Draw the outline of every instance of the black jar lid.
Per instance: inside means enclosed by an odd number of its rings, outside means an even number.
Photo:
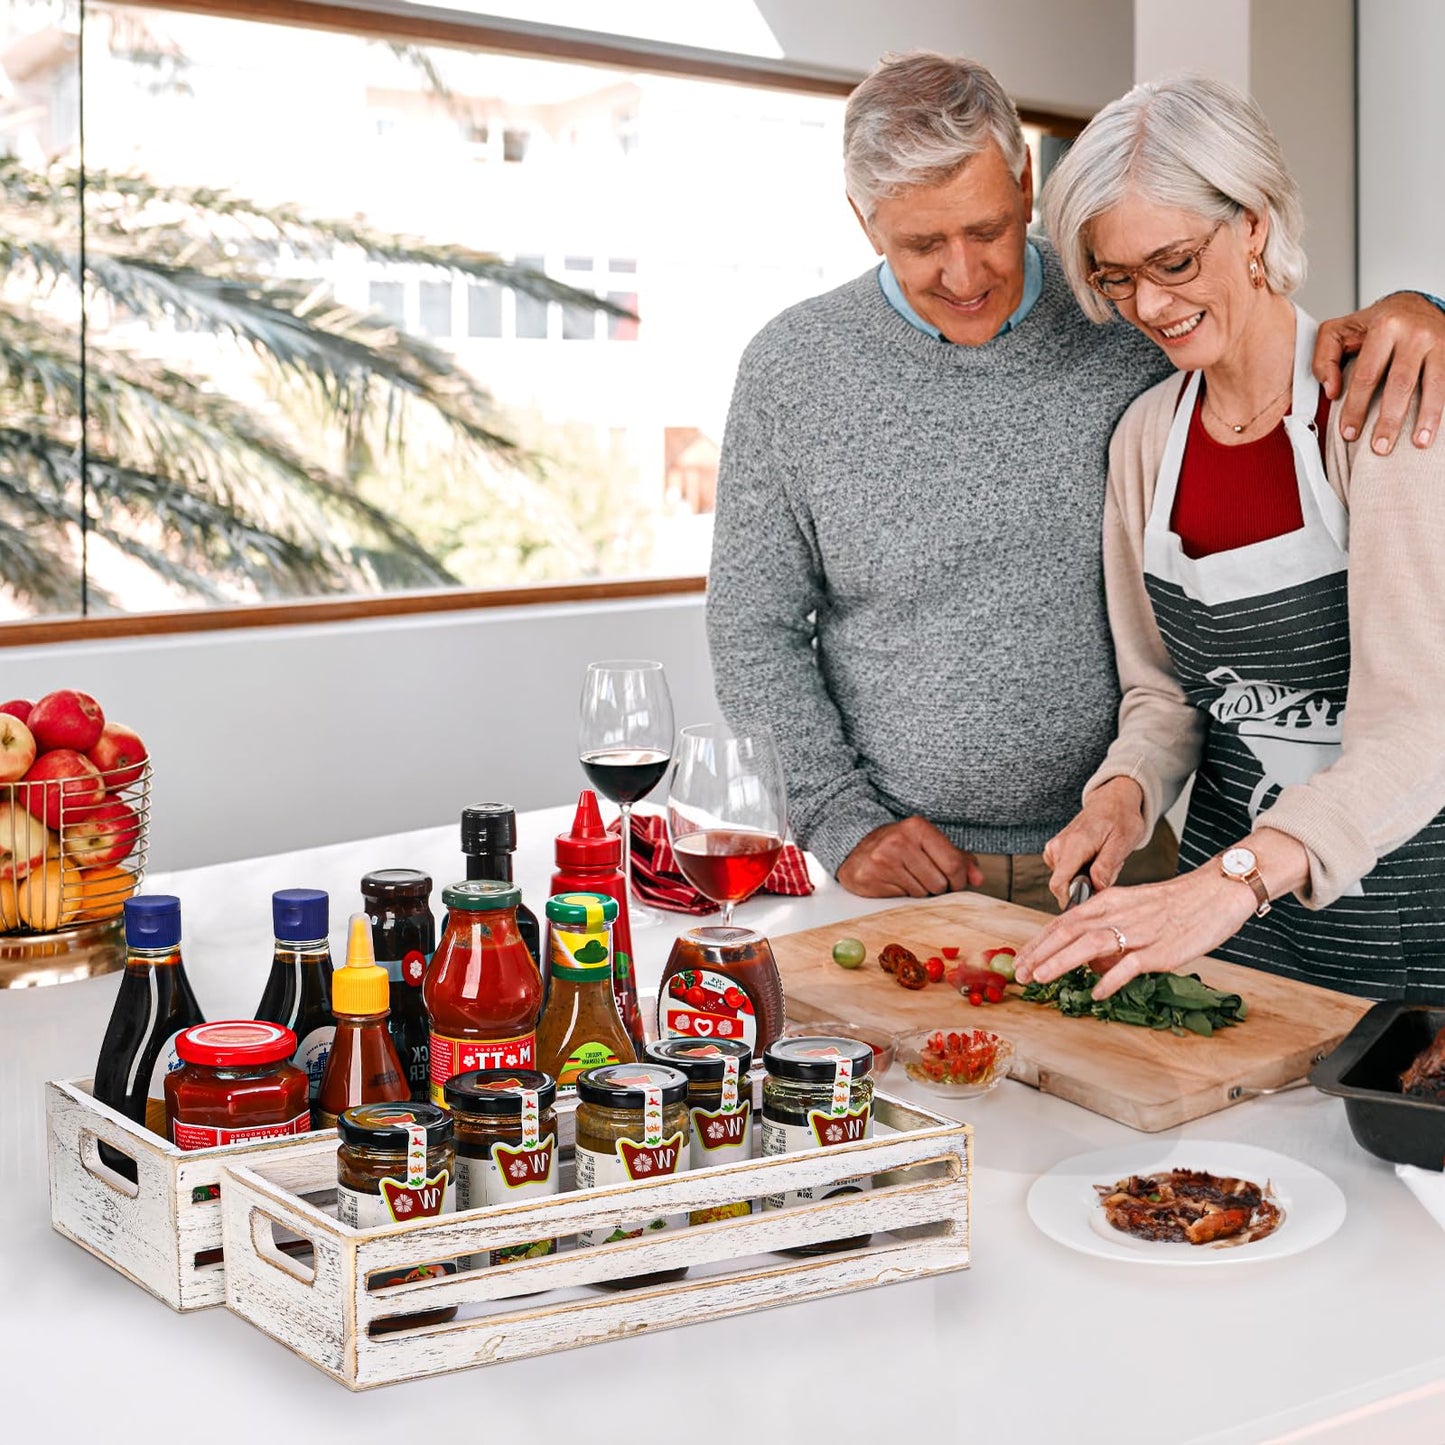
[[[614,1109],[643,1109],[646,1105],[646,1089],[651,1087],[661,1088],[663,1106],[681,1103],[686,1099],[688,1084],[687,1076],[675,1068],[654,1064],[625,1063],[598,1066],[579,1073],[576,1082],[577,1094],[580,1101]]]
[[[855,1039],[837,1036],[781,1037],[764,1051],[764,1062],[767,1072],[775,1077],[809,1083],[833,1083],[836,1063],[844,1059],[852,1064],[852,1075],[855,1079],[868,1075],[873,1067],[873,1050],[869,1044]]]
[[[360,889],[364,897],[382,900],[401,899],[429,901],[433,885],[431,877],[425,873],[415,869],[397,868],[376,870],[368,873],[361,880]]]
[[[727,1057],[736,1058],[739,1076],[747,1074],[752,1062],[752,1050],[745,1042],[730,1039],[708,1040],[677,1036],[658,1040],[645,1045],[645,1056],[647,1061],[679,1069],[694,1083],[720,1082],[725,1078]]]
[[[472,1116],[503,1117],[520,1117],[523,1106],[523,1090],[536,1091],[539,1111],[546,1111],[555,1103],[556,1083],[547,1073],[530,1070],[486,1069],[469,1071],[452,1077],[444,1086],[445,1103],[454,1113]]]
[[[438,1106],[428,1103],[387,1102],[358,1105],[343,1112],[338,1121],[339,1133],[344,1143],[372,1149],[406,1150],[409,1144],[408,1125],[421,1124],[426,1129],[428,1149],[450,1142],[453,1134],[451,1115]]]

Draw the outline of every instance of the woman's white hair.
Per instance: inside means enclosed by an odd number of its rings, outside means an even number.
[[[879,65],[850,95],[844,120],[844,164],[847,193],[866,219],[871,219],[877,202],[913,187],[944,184],[991,141],[996,142],[1015,177],[1021,176],[1028,153],[1015,106],[989,71],[972,60],[919,51],[883,57]]]
[[[1290,294],[1303,283],[1308,265],[1301,243],[1303,216],[1299,190],[1287,168],[1280,146],[1253,99],[1226,83],[1196,74],[1141,84],[1099,112],[1052,171],[1040,200],[1043,218],[1074,293],[1085,313],[1097,322],[1113,319],[1113,307],[1087,284],[1095,266],[1089,235],[1091,222],[1132,194],[1164,206],[1192,212],[1209,221],[1229,221],[1246,211],[1270,221],[1260,260],[1267,284],[1277,293]]]

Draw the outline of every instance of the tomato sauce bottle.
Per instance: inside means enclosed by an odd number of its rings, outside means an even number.
[[[621,867],[622,839],[605,828],[594,791],[582,790],[570,832],[555,837],[555,870],[550,883],[550,895],[586,891],[612,897],[619,907],[612,934],[613,958],[612,987],[618,1010],[638,1058],[645,1044],[645,1032],[639,1003],[633,959],[627,893]]]
[[[314,1117],[323,1075],[335,1032],[331,999],[332,963],[329,941],[329,898],[325,891],[314,889],[286,889],[273,893],[272,905],[275,946],[272,969],[254,1018],[292,1030],[297,1040],[293,1063],[307,1075],[310,1106]]]
[[[491,1068],[530,1069],[536,1068],[536,1030],[542,1006],[543,985],[539,968],[519,930],[516,916],[521,894],[514,885],[501,881],[476,879],[456,883],[443,889],[443,902],[448,911],[445,929],[422,987],[430,1022],[431,1101],[445,1108],[445,1084],[458,1073]]]
[[[330,1130],[344,1111],[360,1104],[410,1101],[410,1088],[388,1029],[389,982],[387,970],[374,964],[370,920],[365,913],[355,913],[350,918],[346,966],[332,976],[332,1002],[337,1026],[325,1067],[316,1108],[316,1127]]]
[[[754,931],[735,926],[703,926],[684,931],[674,943],[658,988],[658,1037],[724,1038],[746,1043],[757,1057],[784,1033],[785,1003],[780,974],[767,939]]]
[[[127,962],[95,1070],[93,1097],[158,1134],[166,1133],[164,1083],[168,1071],[181,1067],[174,1043],[181,1032],[204,1021],[182,961],[180,899],[158,894],[133,897],[124,902]],[[133,1161],[104,1144],[99,1145],[103,1163],[133,1183],[137,1179]]]

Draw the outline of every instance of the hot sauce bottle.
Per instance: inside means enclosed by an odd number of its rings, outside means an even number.
[[[685,930],[676,939],[662,974],[658,997],[658,1034],[661,1039],[676,1036],[700,1039],[727,1039],[746,1043],[758,1056],[783,1034],[786,1009],[780,974],[766,937],[739,926],[704,926]]]
[[[333,975],[332,1001],[337,1027],[323,1075],[316,1111],[317,1128],[334,1128],[343,1111],[362,1104],[410,1101],[410,1090],[388,1030],[389,981],[387,971],[374,963],[369,918],[360,912],[350,918],[346,966]]]
[[[613,956],[612,984],[618,1010],[638,1058],[646,1042],[635,977],[626,886],[621,869],[622,839],[605,828],[594,791],[582,790],[570,832],[555,837],[555,870],[550,882],[551,895],[586,891],[610,896],[618,905],[618,912],[612,933]]]
[[[461,820],[462,850],[466,860],[466,876],[468,880],[485,879],[513,883],[513,855],[516,845],[515,810],[506,804],[485,803],[464,808]],[[535,913],[522,901],[519,895],[516,913],[518,930],[540,969],[543,962],[540,925]]]
[[[502,881],[477,879],[453,884],[442,891],[448,913],[445,929],[422,987],[430,1022],[431,1102],[445,1106],[445,1083],[457,1074],[482,1068],[535,1069],[536,1031],[542,1004],[542,976],[518,928],[517,913],[521,892],[513,885]]]
[[[326,892],[315,889],[286,889],[273,893],[272,905],[275,946],[272,969],[254,1018],[292,1030],[297,1040],[293,1063],[307,1075],[309,1104],[314,1113],[335,1030],[331,999],[332,963],[329,942],[329,900]]]
[[[435,924],[430,905],[432,879],[425,873],[410,869],[383,869],[366,874],[360,882],[365,911],[370,919],[376,962],[386,967],[389,978],[390,1010],[389,1030],[406,1073],[413,1102],[426,1102],[429,1095],[429,1024],[420,987],[437,945]]]
[[[180,952],[181,925],[180,900],[174,896],[156,894],[128,898],[124,904],[127,962],[96,1066],[93,1097],[160,1135],[166,1131],[164,1081],[168,1072],[181,1066],[175,1047],[177,1034],[204,1021],[185,971]],[[133,1161],[102,1144],[102,1161],[134,1183],[136,1177]]]

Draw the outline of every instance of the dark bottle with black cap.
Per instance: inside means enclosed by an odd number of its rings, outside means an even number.
[[[466,859],[466,876],[468,880],[481,879],[513,883],[512,855],[516,846],[516,812],[511,806],[497,803],[485,803],[464,808],[461,820],[462,850]],[[537,917],[523,902],[517,908],[518,931],[540,970],[544,968],[541,946],[541,931]]]
[[[308,1076],[308,1099],[313,1112],[313,1128],[321,1081],[336,1029],[331,1000],[332,960],[329,945],[329,901],[327,892],[315,889],[287,889],[273,893],[272,905],[275,945],[272,968],[255,1017],[293,1030],[299,1043],[293,1061]]]
[[[181,928],[180,900],[172,895],[141,895],[124,901],[127,962],[95,1070],[93,1097],[156,1133],[165,1135],[164,1078],[168,1071],[181,1065],[173,1044],[178,1033],[205,1021],[184,969],[180,950]],[[127,1157],[101,1143],[101,1160],[133,1183],[136,1179],[135,1164]]]
[[[429,1022],[421,989],[436,946],[435,924],[430,904],[433,880],[423,871],[399,868],[375,870],[362,877],[361,888],[365,912],[371,921],[375,961],[388,971],[390,1008],[388,1027],[414,1101],[427,1102],[430,1088]]]

